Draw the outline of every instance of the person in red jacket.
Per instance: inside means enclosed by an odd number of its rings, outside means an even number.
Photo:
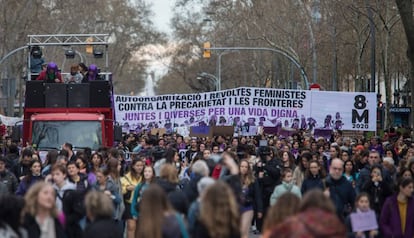
[[[0,121],[0,140],[4,140],[6,138],[7,134],[7,127],[6,125],[2,123],[1,118]]]
[[[46,83],[62,83],[63,81],[62,77],[59,71],[58,72],[58,67],[56,63],[52,62],[51,62],[47,64],[46,70],[43,70],[36,79],[37,80],[42,80]]]

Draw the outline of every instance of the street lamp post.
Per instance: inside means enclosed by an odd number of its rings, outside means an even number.
[[[220,91],[221,89],[221,85],[220,85],[221,83],[218,77],[215,76],[215,75],[204,72],[200,72],[202,73],[199,73],[197,79],[201,79],[208,78],[206,79],[212,80],[212,83],[213,81],[215,87],[215,91]]]
[[[285,57],[297,67],[304,81],[306,90],[307,88],[308,90],[310,85],[309,83],[307,75],[304,68],[299,62],[296,58],[286,51],[282,49],[276,48],[254,47],[212,47],[207,49],[214,51],[222,51],[218,56],[217,68],[218,70],[217,74],[218,76],[216,78],[213,74],[212,76],[216,79],[218,87],[217,88],[219,91],[221,88],[221,58],[224,53],[224,52],[239,51],[267,51],[275,53],[281,55]]]

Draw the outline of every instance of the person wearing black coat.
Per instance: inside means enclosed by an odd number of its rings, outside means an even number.
[[[381,163],[381,159],[380,154],[376,151],[370,151],[368,159],[368,163],[361,169],[359,173],[359,177],[356,184],[356,190],[357,192],[361,192],[363,187],[367,182],[371,180],[371,171],[373,166],[378,165],[381,167],[382,173],[382,179],[386,182],[391,183],[392,181],[391,175],[390,175],[389,171],[383,169]]]
[[[51,237],[60,238],[65,238],[66,236],[64,229],[60,222],[56,213],[56,201],[55,190],[51,184],[44,182],[39,182],[31,186],[25,196],[25,212],[23,226],[27,231],[29,238]]]
[[[176,167],[171,164],[166,163],[161,166],[160,172],[160,176],[155,182],[166,192],[167,196],[173,207],[176,211],[182,214],[187,214],[188,209],[189,205],[187,198],[183,191],[180,190],[178,184],[178,176],[177,172]]]
[[[380,213],[386,198],[393,194],[392,186],[384,180],[382,167],[378,165],[371,166],[371,180],[369,180],[364,184],[362,188],[362,192],[366,192],[369,195],[371,207],[375,212],[378,218],[380,217]]]
[[[103,238],[123,238],[122,230],[122,226],[116,223],[112,218],[114,212],[114,208],[113,203],[110,197],[102,192],[96,191],[92,191],[87,194],[85,198],[85,204],[87,216],[91,222],[85,229],[83,233],[84,238],[98,237]]]
[[[183,190],[182,190],[186,196],[189,204],[190,204],[198,198],[199,194],[197,187],[198,182],[204,177],[209,175],[209,168],[205,160],[199,160],[192,164],[191,168],[190,181],[184,185]]]
[[[28,234],[28,238],[40,238],[41,236],[41,230],[36,220],[33,216],[27,215],[24,217],[24,221],[23,223],[26,230]],[[66,238],[63,226],[62,226],[57,218],[54,218],[55,230],[56,238]]]
[[[329,175],[326,179],[326,189],[329,189],[329,193],[330,197],[334,204],[337,212],[338,217],[344,222],[346,216],[351,212],[353,207],[355,203],[355,199],[356,195],[351,183],[342,175],[343,171],[343,166],[344,162],[338,158],[332,160]]]
[[[305,179],[303,182],[301,187],[301,191],[302,195],[306,193],[308,191],[315,188],[320,189],[323,191],[325,190],[325,173],[318,161],[314,160],[315,161],[310,161],[305,173]]]
[[[261,156],[261,161],[256,164],[256,176],[262,189],[262,197],[263,209],[264,213],[260,219],[257,215],[256,224],[258,231],[261,231],[263,223],[263,217],[265,217],[267,209],[270,205],[270,198],[276,185],[281,184],[281,170],[282,166],[281,161],[268,155],[266,156]]]
[[[27,175],[31,173],[30,168],[33,153],[31,149],[27,148],[22,151],[21,156],[18,162],[17,162],[12,170],[12,171],[17,178],[19,182]]]
[[[258,214],[260,218],[263,216],[263,207],[262,192],[258,180],[254,178],[252,169],[248,161],[244,159],[240,161],[239,165],[240,169],[240,174],[242,189],[242,193],[240,193],[241,199],[241,229],[242,237],[247,237],[249,234],[250,227],[252,223],[254,213]]]
[[[11,170],[17,165],[19,157],[19,150],[16,144],[14,143],[13,143],[9,146],[9,150],[8,152],[5,156],[6,164],[6,168],[10,170]]]

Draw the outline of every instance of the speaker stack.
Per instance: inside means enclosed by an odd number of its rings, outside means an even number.
[[[27,81],[26,85],[25,96],[25,107],[30,108],[43,107],[45,106],[44,91],[44,85],[43,81],[38,81],[35,80],[31,81]]]
[[[68,107],[89,107],[90,103],[90,88],[88,83],[83,83],[81,84],[69,84],[67,85],[68,99]]]
[[[103,80],[97,80],[95,81],[91,81],[89,82],[90,90],[90,107],[109,107],[111,106],[111,102],[110,91],[111,90],[110,86],[109,81]]]
[[[111,94],[110,92],[111,88],[109,82],[102,80],[92,81],[87,83],[75,84],[51,83],[45,83],[42,81],[33,80],[26,83],[26,88],[25,107],[32,108],[63,108],[68,107],[73,108],[96,107],[111,107]]]
[[[45,106],[48,107],[56,108],[63,107],[67,107],[67,85],[62,83],[45,83]]]

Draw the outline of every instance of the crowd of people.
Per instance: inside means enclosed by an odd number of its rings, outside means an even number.
[[[314,138],[300,132],[286,138],[262,135],[254,137],[240,137],[216,136],[212,138],[187,138],[175,133],[162,135],[126,133],[123,141],[112,148],[101,148],[95,152],[88,149],[74,151],[70,142],[63,144],[60,151],[50,150],[44,159],[30,146],[23,147],[7,138],[5,144],[4,155],[0,157],[0,237],[150,237],[205,237],[216,238],[239,237],[247,238],[251,232],[267,237],[393,237],[414,238],[414,179],[414,145],[409,133],[389,132],[384,137],[354,138],[344,136],[337,130],[329,140],[322,138]],[[359,216],[371,217],[370,226],[363,228],[357,225]]]
[[[43,66],[45,66],[43,70],[39,72],[38,77],[37,75],[36,80],[41,80],[47,83],[87,83],[87,82],[100,79],[99,71],[98,67],[94,64],[87,66],[83,63],[71,65],[70,69],[70,73],[63,78],[57,64],[53,62],[49,62]]]
[[[47,63],[43,57],[42,49],[37,46],[33,46],[30,51],[30,64],[31,80],[41,80],[47,83],[86,83],[94,80],[101,79],[100,71],[96,64],[91,64],[88,66],[82,62],[78,64],[71,65],[69,73],[63,77],[58,66],[55,62],[49,62]]]

